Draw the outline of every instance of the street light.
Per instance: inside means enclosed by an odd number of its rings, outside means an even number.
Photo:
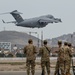
[[[41,46],[43,46],[43,31],[41,31]]]
[[[37,34],[38,40],[38,48],[39,46],[39,34]]]
[[[32,34],[37,34],[37,40],[38,38],[37,45],[39,48],[39,34],[36,32],[29,32],[30,37],[31,39],[31,34],[34,33]]]
[[[73,34],[71,34],[71,44],[73,44]]]

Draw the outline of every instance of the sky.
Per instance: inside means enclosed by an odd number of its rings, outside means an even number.
[[[64,34],[67,34],[75,32],[75,0],[0,0],[0,13],[10,12],[14,10],[18,10],[18,11],[23,13],[21,16],[25,19],[27,19],[37,17],[44,15],[50,14],[57,18],[61,18],[62,22],[62,23],[51,24],[49,23],[46,27],[42,28],[35,28],[31,29],[33,28],[20,27],[15,25],[16,24],[10,24],[12,23],[8,24],[4,24],[2,23],[2,19],[6,21],[6,22],[9,21],[14,21],[12,20],[16,21],[15,20],[10,14],[2,15],[0,15],[0,31],[5,31],[3,30],[10,31],[14,31],[25,32],[29,34],[29,32],[37,32],[39,34],[39,38],[41,38],[41,33],[43,30],[43,39],[50,39],[60,36]],[[37,34],[33,33],[32,34],[32,35],[37,37]]]

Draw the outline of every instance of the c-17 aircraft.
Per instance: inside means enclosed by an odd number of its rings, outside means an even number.
[[[16,21],[6,22],[3,20],[2,19],[3,23],[13,23],[17,25],[18,26],[26,27],[31,28],[40,28],[44,27],[50,23],[57,23],[62,22],[61,19],[57,18],[56,17],[55,19],[53,15],[46,15],[38,17],[27,19],[23,19],[20,14],[21,14],[23,13],[16,11],[18,10],[15,10],[11,12],[8,12],[13,16]],[[5,14],[7,13],[2,13]]]

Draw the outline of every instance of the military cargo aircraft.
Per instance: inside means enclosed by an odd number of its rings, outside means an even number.
[[[62,22],[61,19],[57,18],[56,17],[55,19],[53,15],[46,15],[38,17],[27,19],[23,19],[20,14],[21,14],[23,13],[16,11],[18,10],[15,10],[11,12],[8,12],[13,16],[16,21],[6,22],[3,20],[2,19],[3,23],[13,23],[17,25],[18,26],[26,27],[31,28],[40,28],[44,27],[50,23],[57,23]],[[2,13],[5,14],[7,13]]]

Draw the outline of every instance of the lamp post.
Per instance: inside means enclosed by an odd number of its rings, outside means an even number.
[[[71,43],[73,46],[73,35],[71,33]]]
[[[39,46],[39,34],[37,34],[38,40],[38,48]]]
[[[43,31],[41,31],[41,46],[43,46]]]
[[[37,32],[29,32],[29,35],[31,39],[31,34],[34,33],[32,34],[37,34],[37,40],[38,38],[37,43],[38,48],[39,46],[39,34]]]
[[[31,32],[29,32],[29,38],[31,38]]]

